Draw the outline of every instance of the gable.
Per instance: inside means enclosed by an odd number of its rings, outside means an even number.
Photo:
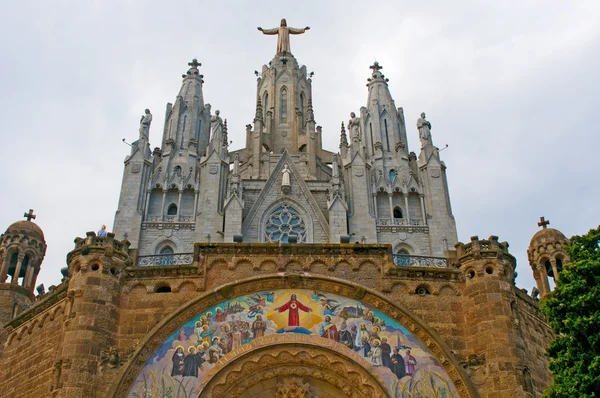
[[[242,234],[251,241],[263,241],[261,234],[262,228],[261,221],[267,211],[272,208],[275,203],[282,203],[287,200],[295,204],[304,210],[305,217],[305,221],[311,223],[312,229],[312,242],[329,242],[329,226],[327,220],[303,178],[294,165],[292,160],[287,151],[284,151],[281,157],[247,215],[242,226]],[[286,163],[290,171],[290,179],[291,191],[289,194],[285,194],[281,191],[282,171]]]

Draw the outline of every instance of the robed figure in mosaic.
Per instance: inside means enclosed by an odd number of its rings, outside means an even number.
[[[288,319],[288,326],[293,327],[300,326],[299,310],[306,312],[311,312],[312,309],[302,304],[301,302],[297,301],[297,298],[295,294],[292,294],[289,301],[285,304],[274,309],[280,313],[289,310]]]

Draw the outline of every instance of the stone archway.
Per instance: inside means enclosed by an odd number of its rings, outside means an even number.
[[[453,358],[448,348],[437,333],[399,303],[393,303],[376,292],[341,279],[291,273],[283,275],[279,274],[250,278],[224,285],[217,289],[207,292],[196,299],[184,305],[150,331],[127,365],[122,368],[107,396],[116,397],[124,397],[129,396],[128,392],[141,382],[141,378],[145,366],[154,366],[157,349],[165,344],[170,345],[178,329],[188,322],[193,322],[203,311],[214,310],[217,306],[230,299],[234,300],[241,296],[280,289],[286,290],[286,294],[293,293],[288,289],[307,290],[307,295],[317,290],[360,301],[360,305],[387,315],[391,321],[397,322],[418,341],[431,358],[436,358],[440,370],[445,371],[447,381],[455,387],[457,396],[464,398],[478,396],[468,377]],[[261,372],[264,378],[263,383],[273,389],[282,382],[281,377],[275,374],[267,378],[267,373]],[[236,358],[235,363],[240,365],[245,362],[236,360],[252,349],[252,344],[247,343],[231,354]],[[210,380],[218,373],[215,365],[206,372],[207,380],[199,382],[212,385],[217,382]],[[317,337],[320,341],[320,350],[327,350],[328,344],[322,343],[325,339]],[[323,383],[321,379],[310,376],[310,380],[315,383]],[[196,393],[205,396],[203,390],[199,388]],[[296,335],[296,339],[315,336],[306,336]],[[296,372],[290,372],[289,367],[287,371],[292,377]],[[377,394],[379,390],[374,387],[373,394]],[[352,368],[357,367],[350,362],[348,366]],[[270,334],[268,338],[280,338]],[[162,371],[168,371],[163,363]],[[277,366],[284,372],[285,366]],[[334,374],[330,374],[331,380],[335,380]],[[336,386],[335,381],[331,381],[331,386]],[[344,354],[351,359],[351,354]]]
[[[389,397],[383,381],[377,374],[370,363],[339,343],[330,342],[329,347],[323,347],[323,339],[310,336],[278,335],[280,336],[267,336],[256,341],[244,353],[226,356],[215,370],[215,374],[207,383],[199,397],[227,398],[232,397],[248,398],[252,397],[303,398],[322,398],[345,397],[357,398],[378,397]]]

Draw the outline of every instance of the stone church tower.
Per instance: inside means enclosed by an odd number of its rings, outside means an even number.
[[[256,110],[252,124],[247,124],[245,148],[235,151],[228,151],[227,122],[205,102],[202,91],[203,77],[199,72],[200,63],[192,60],[174,104],[167,104],[161,146],[151,151],[146,133],[133,143],[130,156],[126,160],[120,198],[114,224],[115,236],[131,241],[131,247],[137,250],[141,261],[149,261],[154,254],[191,253],[195,242],[232,242],[235,235],[245,242],[288,242],[289,236],[301,243],[339,243],[342,236],[350,236],[350,242],[390,243],[395,253],[426,256],[444,257],[457,241],[456,225],[452,214],[445,166],[431,140],[431,125],[422,114],[417,123],[422,145],[418,156],[408,148],[406,123],[402,107],[397,109],[379,64],[372,65],[365,105],[356,117],[354,111],[348,124],[348,138],[343,124],[338,154],[322,147],[322,128],[316,124],[312,98],[312,76],[287,49],[276,55],[257,75]]]
[[[432,138],[432,125],[422,113],[412,128],[407,128],[403,110],[395,104],[381,66],[375,61],[367,86],[366,103],[341,125],[339,152],[322,148],[322,128],[316,124],[311,76],[291,53],[289,36],[306,32],[309,28],[292,28],[283,20],[278,28],[258,30],[278,37],[276,55],[257,75],[254,122],[246,126],[245,148],[231,151],[226,119],[204,99],[199,61],[192,60],[173,104],[167,104],[162,134],[150,135],[152,113],[147,109],[140,120],[139,135],[126,159],[113,232],[89,232],[75,240],[59,285],[33,291],[46,249],[45,238],[31,211],[0,235],[0,389],[5,397],[237,397],[352,397],[538,398],[552,381],[544,351],[553,336],[539,309],[539,299],[515,285],[516,259],[497,236],[458,243],[446,176],[446,167]],[[567,239],[543,220],[528,249],[529,261],[542,297],[548,295],[568,257],[563,248]],[[406,136],[419,133],[419,150],[410,151]]]

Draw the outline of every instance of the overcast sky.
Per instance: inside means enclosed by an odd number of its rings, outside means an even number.
[[[255,27],[274,28],[284,16],[291,27],[311,26],[309,33],[291,38],[291,48],[298,61],[312,71],[315,119],[323,128],[324,147],[338,151],[340,123],[366,104],[369,67],[376,59],[382,66],[397,106],[404,107],[411,150],[419,151],[418,133],[414,124],[423,110],[432,124],[433,143],[439,147],[450,145],[441,155],[448,168],[449,187],[460,240],[467,243],[473,234],[485,239],[492,234],[510,243],[510,251],[518,260],[518,286],[530,289],[534,283],[525,252],[541,215],[568,237],[586,232],[600,223],[597,149],[600,145],[597,115],[600,107],[600,2],[594,1],[401,1],[356,2],[350,1],[255,2],[243,1],[102,1],[10,2],[0,15],[0,110],[2,149],[0,168],[0,231],[5,229],[31,207],[39,215],[35,221],[44,229],[48,248],[37,283],[58,284],[67,253],[74,248],[73,239],[106,223],[111,230],[118,199],[124,160],[130,149],[121,140],[137,140],[140,115],[146,107],[152,110],[154,118],[150,132],[152,147],[160,144],[166,102],[174,102],[189,61],[195,57],[203,64],[204,98],[227,119],[234,150],[244,145],[245,125],[252,122],[255,110],[256,71],[271,60],[276,50],[276,36],[263,36]]]

